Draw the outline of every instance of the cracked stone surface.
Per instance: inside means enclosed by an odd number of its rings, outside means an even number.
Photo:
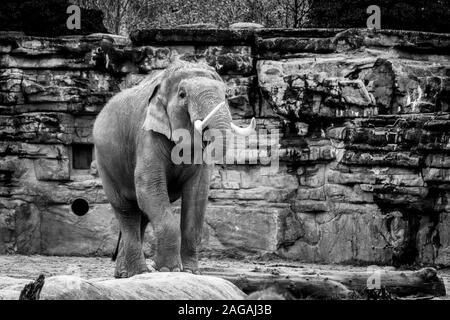
[[[239,141],[232,146],[236,159],[245,162],[215,168],[213,175],[202,243],[202,255],[237,258],[275,256],[310,263],[329,263],[450,266],[450,134],[450,54],[450,36],[403,31],[331,30],[276,30],[243,28],[228,30],[207,29],[138,31],[129,38],[101,34],[61,38],[38,38],[8,33],[0,35],[0,253],[100,256],[109,256],[115,247],[117,224],[112,214],[93,163],[89,169],[79,171],[72,168],[74,144],[92,144],[92,127],[95,116],[114,93],[135,84],[168,65],[173,56],[207,63],[215,68],[228,86],[227,96],[236,124],[248,124],[250,117],[256,117],[258,129],[279,130],[280,142],[264,141],[262,133],[257,137],[262,147],[255,149],[256,136],[251,138],[245,151]],[[90,203],[90,212],[81,218],[70,212],[70,202],[79,196]],[[274,146],[279,144],[279,168],[275,173],[260,157],[275,153]],[[152,233],[149,227],[145,248],[147,257],[153,254]],[[174,210],[179,211],[179,204],[175,203]]]

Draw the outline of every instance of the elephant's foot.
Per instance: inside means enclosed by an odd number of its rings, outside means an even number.
[[[138,272],[134,271],[118,270],[116,268],[114,275],[115,278],[128,278],[139,274],[152,272],[151,271],[151,270],[147,268],[137,271]]]
[[[145,259],[143,258],[136,262],[128,262],[127,264],[124,258],[119,256],[119,258],[116,263],[115,271],[114,276],[116,278],[127,278],[140,274],[155,271],[152,267],[148,268],[146,264]]]
[[[193,269],[187,268],[183,268],[183,272],[194,274],[199,275],[201,275],[201,273],[199,269]]]
[[[183,272],[191,273],[200,275],[201,273],[198,267],[198,260],[193,258],[194,259],[182,259],[183,263]]]
[[[183,269],[180,258],[161,258],[157,255],[152,262],[151,265],[154,269],[160,272],[179,272]]]
[[[153,271],[155,271],[146,267],[148,266],[136,268],[130,267],[132,268],[121,268],[116,266],[115,272],[114,275],[115,278],[127,278],[140,274],[144,273],[148,273]]]

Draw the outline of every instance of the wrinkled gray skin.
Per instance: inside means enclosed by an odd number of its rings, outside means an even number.
[[[194,133],[194,120],[202,120],[218,104],[225,101],[226,86],[214,70],[204,65],[177,61],[164,71],[145,80],[138,86],[125,90],[114,96],[97,117],[93,132],[98,170],[107,196],[119,222],[122,238],[120,243],[115,273],[115,277],[128,277],[149,271],[145,261],[142,246],[143,238],[148,222],[152,224],[157,242],[153,268],[160,271],[177,271],[198,272],[197,247],[200,241],[204,215],[207,202],[211,169],[211,165],[189,165],[185,164],[175,165],[171,160],[171,150],[175,144],[171,139],[173,130],[184,127]],[[226,104],[214,117],[207,127],[211,129],[230,130],[231,115]],[[181,220],[179,224],[169,204],[182,197]]]

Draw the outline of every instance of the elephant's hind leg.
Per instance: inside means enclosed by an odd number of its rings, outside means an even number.
[[[122,233],[122,239],[119,245],[119,251],[116,263],[116,267],[114,276],[117,278],[125,278],[150,271],[146,264],[142,248],[141,231],[141,215],[138,209],[134,206],[122,206],[121,208],[113,206],[114,210],[119,221],[120,229]]]
[[[116,262],[115,277],[120,278],[130,277],[137,274],[143,273],[148,271],[142,249],[141,234],[141,212],[138,207],[136,201],[128,200],[123,194],[118,187],[119,183],[113,179],[111,174],[105,170],[103,164],[105,160],[101,158],[100,154],[96,153],[98,169],[102,182],[105,193],[114,211],[115,215],[118,220],[121,233],[121,238]],[[121,187],[124,188],[122,183]]]

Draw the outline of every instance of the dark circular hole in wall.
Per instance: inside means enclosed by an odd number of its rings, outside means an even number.
[[[89,210],[89,204],[86,200],[81,198],[78,198],[74,200],[71,205],[71,209],[74,214],[78,216],[84,216]]]

